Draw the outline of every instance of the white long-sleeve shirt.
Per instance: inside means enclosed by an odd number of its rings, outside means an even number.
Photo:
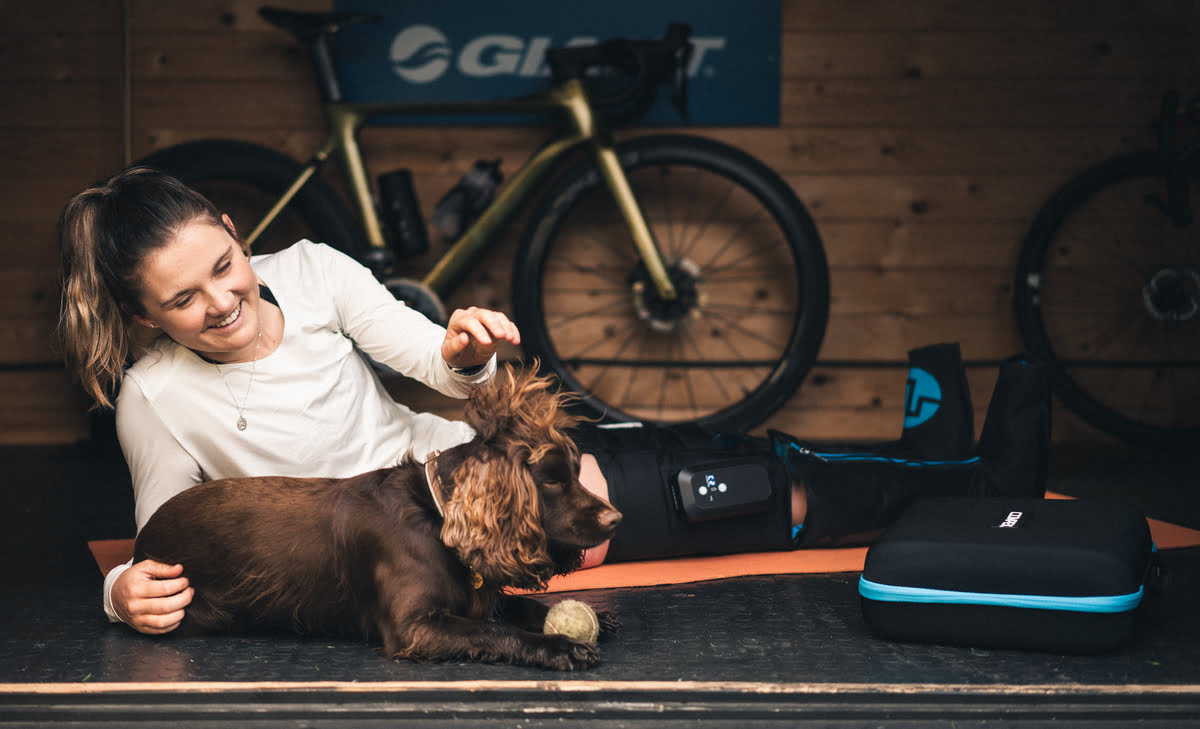
[[[391,399],[365,355],[399,373],[414,378],[451,397],[466,397],[472,387],[495,377],[495,357],[478,375],[455,374],[440,355],[445,330],[397,300],[361,265],[330,247],[302,241],[283,251],[251,259],[253,268],[272,293],[284,315],[284,335],[276,350],[254,362],[216,366],[164,336],[126,372],[116,404],[117,432],[131,475],[135,499],[135,522],[139,531],[159,507],[174,495],[201,482],[223,478],[268,475],[345,477],[396,464],[410,449],[420,461],[433,449],[444,449],[471,439],[470,426],[428,413],[416,413]],[[128,564],[112,570],[104,582],[104,607],[111,620],[118,620],[110,600],[111,585]],[[237,430],[239,405],[248,427]]]

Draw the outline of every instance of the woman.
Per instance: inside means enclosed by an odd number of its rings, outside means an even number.
[[[146,168],[131,168],[70,200],[60,220],[62,302],[59,327],[65,359],[98,408],[115,407],[118,436],[132,476],[138,530],[169,497],[203,481],[227,477],[278,475],[345,477],[395,464],[410,449],[417,458],[471,439],[470,427],[426,413],[415,413],[387,395],[371,362],[380,364],[457,398],[495,377],[497,345],[521,343],[516,327],[502,313],[476,308],[455,311],[444,329],[394,299],[365,268],[332,248],[304,241],[278,253],[249,259],[229,218],[173,177]],[[627,519],[617,540],[588,555],[588,565],[614,559],[775,548],[822,542],[880,527],[913,499],[925,493],[986,493],[1007,489],[967,454],[930,480],[908,461],[834,465],[783,435],[771,441],[741,437],[721,440],[684,428],[643,430],[587,428],[577,434],[584,451],[581,481],[624,511]],[[176,628],[193,594],[181,567],[148,561],[118,567],[105,578],[104,607],[110,618],[152,635]],[[743,463],[759,463],[766,495],[734,514],[698,522],[676,509],[678,473],[698,464]],[[970,406],[954,346],[943,411],[958,416],[936,420],[926,443],[970,443]],[[921,443],[911,437],[900,445],[914,455]],[[792,529],[809,520],[799,538]]]

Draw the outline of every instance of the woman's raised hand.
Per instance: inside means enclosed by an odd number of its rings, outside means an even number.
[[[466,368],[483,365],[496,353],[499,342],[507,342],[513,345],[520,345],[520,335],[516,325],[502,313],[475,307],[453,311],[449,319],[446,336],[442,345],[442,356],[451,367]]]

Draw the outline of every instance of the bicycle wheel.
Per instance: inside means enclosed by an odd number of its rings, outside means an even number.
[[[617,151],[640,206],[658,241],[679,296],[674,302],[660,299],[635,251],[627,230],[594,164],[588,161],[569,171],[535,215],[514,271],[514,309],[526,350],[579,394],[589,413],[617,421],[696,422],[714,430],[740,432],[759,424],[784,403],[811,368],[824,336],[829,304],[828,268],[817,231],[804,207],[780,176],[743,152],[713,140],[681,135],[646,136],[618,145]]]
[[[240,234],[247,235],[258,225],[270,208],[300,175],[303,166],[291,158],[265,147],[235,140],[199,140],[173,146],[154,152],[140,162],[171,174],[211,199],[218,209],[230,216]],[[256,254],[280,250],[304,238],[325,243],[360,260],[366,249],[365,239],[358,223],[331,186],[314,176],[255,243],[253,249]]]
[[[1200,443],[1200,247],[1197,243],[1197,223],[1176,226],[1165,213],[1166,183],[1158,153],[1146,152],[1114,158],[1089,169],[1067,182],[1038,212],[1023,243],[1016,272],[1015,299],[1019,327],[1026,346],[1049,363],[1054,390],[1064,404],[1098,429],[1135,444],[1174,447]],[[1200,169],[1193,154],[1185,160],[1193,214],[1200,212]]]

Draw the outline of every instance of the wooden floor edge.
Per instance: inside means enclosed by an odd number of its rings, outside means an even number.
[[[803,683],[673,681],[608,681],[564,680],[483,681],[284,682],[148,682],[60,683],[0,683],[0,694],[65,695],[113,695],[133,693],[206,694],[225,692],[327,692],[351,694],[359,693],[498,692],[528,691],[557,692],[562,694],[608,692],[675,694],[713,693],[738,695],[806,696],[856,694],[911,696],[955,695],[960,696],[1035,696],[1056,697],[1091,696],[1200,695],[1200,684],[1030,684]]]

